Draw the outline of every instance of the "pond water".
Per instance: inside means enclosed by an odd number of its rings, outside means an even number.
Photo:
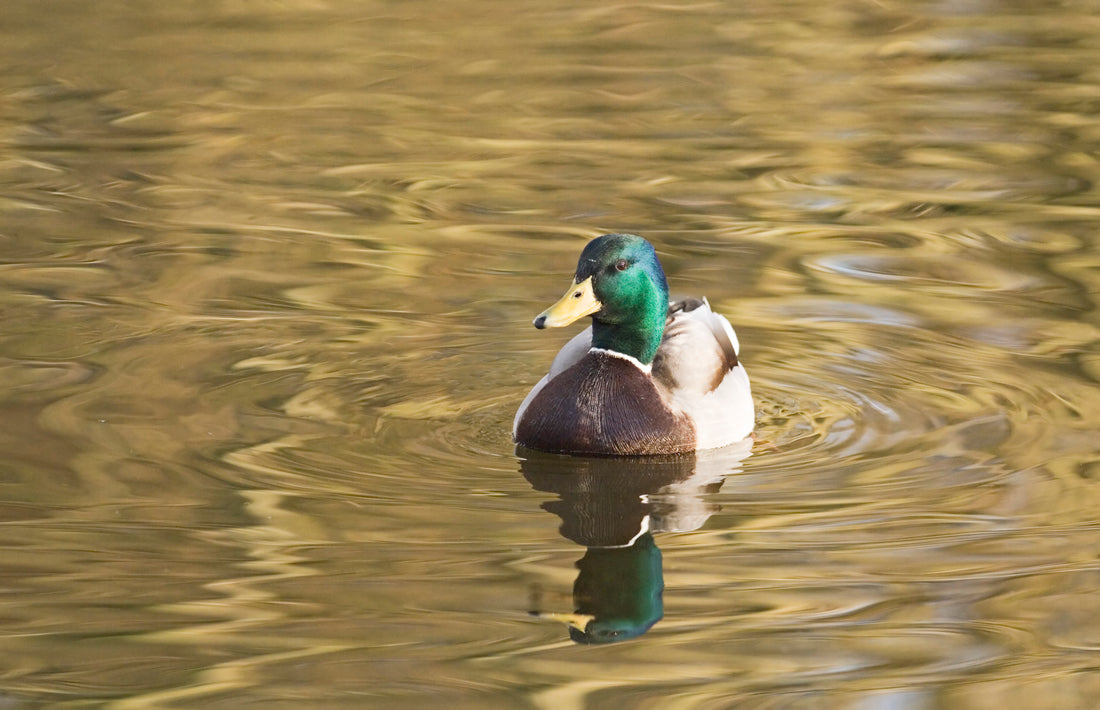
[[[888,710],[1096,707],[1100,693],[1100,317],[1100,27],[1093,2],[784,2],[613,4],[257,0],[101,3],[6,1],[0,19],[0,522],[0,708],[750,708]],[[605,231],[637,231],[658,246],[674,295],[703,295],[736,326],[758,409],[758,444],[685,458],[615,461],[516,454],[509,435],[513,411],[572,332],[534,330],[530,319],[565,291],[584,241]],[[578,643],[563,618],[576,611],[617,623],[618,643]]]

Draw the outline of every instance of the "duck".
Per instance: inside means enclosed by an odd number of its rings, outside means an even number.
[[[562,298],[534,319],[536,329],[564,327],[590,315],[592,324],[565,344],[553,360],[547,374],[539,380],[519,406],[513,422],[513,440],[519,447],[562,454],[601,456],[636,456],[678,454],[727,446],[753,435],[755,412],[748,376],[739,358],[739,341],[727,318],[713,311],[705,298],[691,298],[670,302],[668,283],[653,244],[636,234],[614,233],[595,238],[582,249],[572,283]]]

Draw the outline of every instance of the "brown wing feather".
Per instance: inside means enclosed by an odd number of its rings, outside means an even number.
[[[738,365],[736,348],[725,329],[721,317],[711,312],[704,299],[690,298],[670,304],[664,339],[653,363],[653,377],[673,391],[694,393],[700,395],[713,391],[721,385],[728,373]],[[694,312],[704,307],[704,311]]]
[[[718,316],[712,313],[705,321],[721,348],[726,370],[731,370],[739,364],[736,348],[730,339]],[[671,303],[669,307],[666,327],[671,325],[677,313],[690,313],[705,305],[709,307],[705,299],[692,297]]]

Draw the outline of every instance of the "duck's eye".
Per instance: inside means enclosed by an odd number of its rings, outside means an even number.
[[[625,259],[621,259],[615,262],[614,267],[617,271],[622,272],[626,270],[629,266],[629,263]]]

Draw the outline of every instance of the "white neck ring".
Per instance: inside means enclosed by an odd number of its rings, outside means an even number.
[[[596,347],[591,347],[589,352],[605,354],[625,360],[629,362],[646,374],[651,374],[652,368],[652,364],[644,364],[636,358],[627,354],[612,350]]]

